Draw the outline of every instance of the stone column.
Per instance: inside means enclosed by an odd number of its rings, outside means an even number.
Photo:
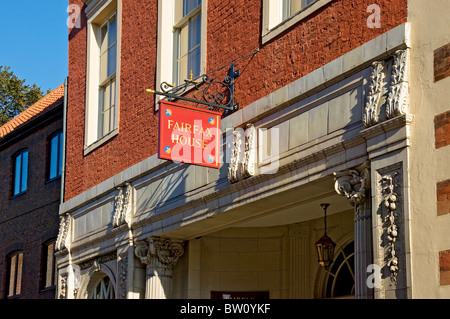
[[[179,240],[174,240],[156,237],[152,237],[146,241],[136,243],[135,255],[140,258],[141,262],[146,265],[146,286],[145,299],[165,299],[170,298],[171,294],[173,268],[176,264],[178,260],[184,253],[183,242]]]
[[[346,196],[349,202],[354,207],[355,235],[355,297],[358,299],[373,299],[373,289],[368,287],[367,282],[368,275],[367,270],[369,265],[373,264],[372,227],[372,215],[370,189],[370,163],[366,162],[355,169],[334,173],[335,177],[335,190],[339,195]]]

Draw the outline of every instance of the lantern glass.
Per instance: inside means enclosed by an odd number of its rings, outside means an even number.
[[[334,257],[334,252],[336,245],[332,240],[332,239],[325,234],[325,235],[320,238],[315,244],[317,252],[318,260],[319,264],[324,267],[327,268],[330,266],[333,261]]]

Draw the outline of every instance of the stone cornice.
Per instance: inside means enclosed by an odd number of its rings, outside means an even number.
[[[372,126],[365,129],[360,132],[361,136],[366,140],[388,132],[401,127],[410,125],[412,123],[414,116],[411,114],[403,114],[403,115],[390,119]]]

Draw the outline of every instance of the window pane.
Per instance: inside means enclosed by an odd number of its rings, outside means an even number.
[[[58,134],[51,139],[50,148],[50,166],[49,179],[55,178],[55,177],[59,176],[58,172],[59,158],[58,160],[59,146],[59,134]]]
[[[187,60],[187,56],[185,56],[181,58],[178,63],[178,72],[179,76],[178,83],[180,84],[184,82],[182,81],[188,77],[188,69]]]
[[[116,43],[117,39],[117,22],[115,16],[109,20],[108,39],[108,47],[109,47]]]
[[[188,65],[189,73],[192,69],[193,77],[196,77],[200,75],[200,55],[201,57],[200,50],[200,46],[199,46],[191,52],[189,53],[188,58]]]
[[[105,53],[108,47],[107,39],[108,31],[108,27],[106,23],[105,25],[101,27],[100,33],[100,53]]]
[[[15,285],[16,271],[17,255],[13,255],[10,260],[9,277],[9,285],[8,296],[12,296],[15,294],[14,291]]]
[[[107,134],[109,132],[108,128],[109,118],[109,114],[108,109],[109,111],[110,95],[110,84],[108,83],[104,89],[103,92],[103,96],[102,115],[103,119],[102,124],[103,125],[102,134],[103,136]]]
[[[107,64],[107,78],[116,72],[116,61],[117,49],[117,45],[115,44],[108,49],[108,53],[107,60],[108,60]]]
[[[177,64],[176,68],[177,72],[177,78],[178,84],[182,83],[184,79],[188,78],[188,67],[187,63],[188,47],[189,34],[188,23],[182,29],[178,31],[178,49]]]
[[[291,6],[290,15],[293,15],[298,12],[302,9],[302,0],[291,0]],[[305,0],[306,3],[309,0]]]
[[[22,271],[23,259],[23,255],[24,254],[20,253],[16,256],[18,257],[17,264],[17,274],[16,285],[16,289],[15,294],[19,294],[21,293],[21,289]]]
[[[191,50],[195,47],[200,44],[201,38],[201,15],[199,14],[194,17],[194,18],[190,20],[189,25],[189,50]]]
[[[53,286],[54,268],[54,260],[53,262],[54,256],[54,243],[52,243],[47,246],[47,250],[46,252],[47,256],[46,261],[46,272],[45,287],[48,287]]]
[[[179,53],[178,58],[181,58],[188,54],[189,47],[189,41],[188,43],[189,37],[189,31],[187,23],[179,32]]]
[[[15,161],[14,174],[14,193],[12,194],[16,195],[20,193],[21,172],[21,162],[22,154],[20,154],[16,157]]]
[[[109,76],[115,73],[116,71],[116,63],[117,47],[116,43],[117,39],[117,22],[114,15],[114,17],[110,19],[109,23],[108,36],[108,69],[107,76]]]
[[[116,85],[115,80],[113,80],[112,79],[111,84],[110,109],[110,126],[109,131],[111,131],[115,129],[115,120],[116,122],[115,115],[115,99],[116,95],[115,93],[116,89]]]
[[[21,180],[21,192],[22,192],[26,191],[27,187],[27,181],[28,163],[28,151],[26,151],[22,153],[22,166],[21,171],[22,169],[21,175],[22,173]]]
[[[200,5],[201,5],[201,0],[183,0],[183,17],[190,13]]]
[[[59,177],[62,173],[62,167],[63,149],[63,134],[61,131],[58,135],[58,143],[59,141],[58,150],[58,175]]]
[[[201,32],[201,15],[199,14],[192,19],[189,23],[189,45],[188,68],[188,73],[192,70],[194,78],[195,77],[200,75],[200,60],[201,56],[200,52]]]

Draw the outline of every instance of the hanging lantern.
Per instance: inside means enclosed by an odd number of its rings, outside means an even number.
[[[330,266],[333,261],[334,257],[334,252],[336,244],[332,240],[331,238],[327,236],[326,229],[326,210],[329,205],[330,204],[324,203],[320,205],[324,210],[324,220],[325,230],[324,235],[315,243],[319,264],[326,269]]]

